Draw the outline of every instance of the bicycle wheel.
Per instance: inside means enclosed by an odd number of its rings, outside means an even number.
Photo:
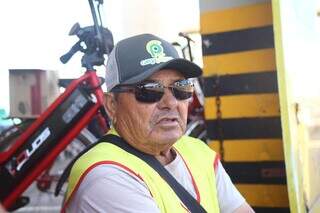
[[[207,143],[207,131],[205,123],[203,120],[193,120],[195,121],[190,121],[187,126],[187,129],[185,135],[189,135],[189,136],[197,138],[201,140],[206,143]]]

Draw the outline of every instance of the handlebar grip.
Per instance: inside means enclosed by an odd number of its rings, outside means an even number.
[[[75,53],[81,50],[81,44],[80,46],[81,41],[79,40],[77,43],[72,46],[72,47],[67,53],[60,57],[60,61],[64,64],[66,64],[71,58]]]
[[[69,52],[60,57],[60,61],[64,64],[66,64],[70,59],[73,55],[75,53],[71,53]]]

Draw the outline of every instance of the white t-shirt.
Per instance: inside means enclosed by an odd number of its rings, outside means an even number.
[[[85,177],[74,195],[67,208],[67,212],[82,213],[92,212],[121,213],[161,213],[150,193],[145,183],[134,175],[117,165],[103,164],[105,165],[100,165],[91,170]],[[243,204],[245,200],[233,184],[219,161],[216,170],[216,181],[219,206],[221,213],[230,213]],[[192,181],[191,176],[184,162],[179,154],[177,152],[177,157],[165,167],[176,179],[192,196],[196,198],[195,190]]]

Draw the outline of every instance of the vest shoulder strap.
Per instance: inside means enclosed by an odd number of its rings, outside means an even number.
[[[125,140],[118,136],[109,134],[111,135],[105,135],[102,139],[107,142],[119,147],[120,148],[134,155],[139,158],[145,162],[155,170],[168,184],[173,190],[187,208],[193,213],[205,213],[206,211],[185,188],[179,183],[176,180],[164,167],[153,155],[150,155],[142,152],[134,148],[128,143]]]

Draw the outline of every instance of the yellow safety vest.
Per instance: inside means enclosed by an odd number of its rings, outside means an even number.
[[[68,188],[64,207],[66,207],[71,199],[73,194],[79,186],[85,175],[95,167],[102,164],[108,164],[117,165],[127,170],[129,174],[136,176],[146,184],[153,198],[157,204],[161,212],[166,213],[188,212],[186,208],[172,189],[159,175],[155,170],[142,160],[118,147],[112,144],[103,142],[98,144],[77,160],[72,169],[69,177]],[[190,172],[197,196],[197,200],[205,209],[209,213],[214,213],[219,212],[219,206],[217,196],[216,183],[214,169],[214,164],[216,157],[216,153],[199,140],[188,136],[182,136],[174,145],[175,150],[180,154],[186,164],[188,169]],[[110,133],[117,134],[113,129]],[[65,208],[61,211],[63,212]]]

